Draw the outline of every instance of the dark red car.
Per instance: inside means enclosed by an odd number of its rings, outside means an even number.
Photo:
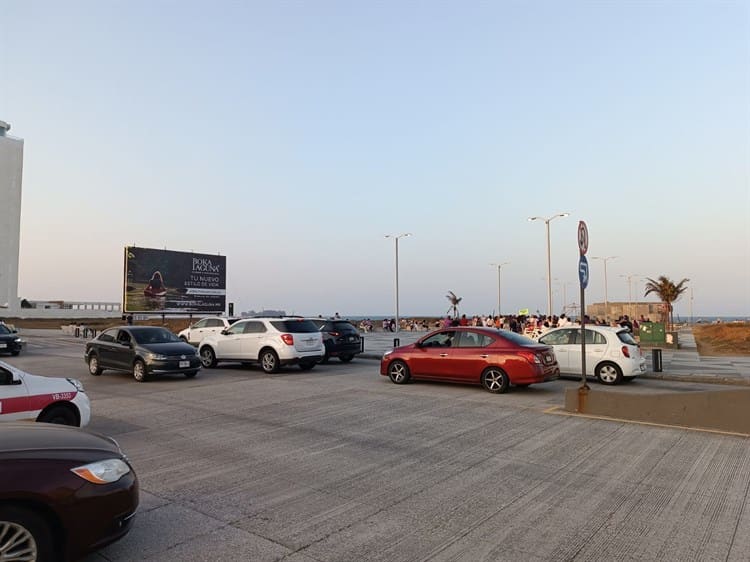
[[[0,560],[33,560],[39,562],[55,560],[75,560],[122,537],[129,531],[137,508],[139,494],[137,477],[116,442],[112,439],[77,428],[41,423],[3,422],[0,426]]]
[[[453,327],[432,332],[414,343],[385,352],[381,360],[380,373],[396,384],[404,384],[413,379],[419,379],[480,384],[488,391],[494,393],[505,393],[510,385],[523,386],[553,380],[559,378],[559,367],[552,347],[541,344],[513,332],[482,327]]]

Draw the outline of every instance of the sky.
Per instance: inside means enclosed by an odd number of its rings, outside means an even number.
[[[398,245],[399,315],[445,315],[448,290],[461,297],[460,311],[471,315],[496,311],[499,287],[503,312],[547,310],[547,240],[545,223],[527,219],[571,213],[549,222],[554,313],[579,302],[577,225],[588,224],[590,278],[584,302],[658,301],[643,297],[645,278],[689,279],[688,290],[674,306],[678,316],[750,316],[750,3],[743,0],[621,1],[307,1],[303,2],[0,0],[0,117],[25,141],[19,291],[21,298],[120,302],[123,282],[124,245],[221,254],[227,257],[227,299],[240,311],[271,308],[302,315],[392,315],[395,310],[395,242],[385,234],[413,233]]]

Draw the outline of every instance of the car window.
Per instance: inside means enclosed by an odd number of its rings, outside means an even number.
[[[210,327],[222,327],[222,329],[225,325],[225,323],[222,319],[218,318],[214,318],[216,319],[211,319],[209,326]]]
[[[0,367],[0,385],[7,385],[12,384],[13,380],[12,373],[4,368]]]
[[[571,339],[571,333],[575,330],[564,329],[566,330],[558,330],[549,333],[539,338],[539,342],[548,345],[566,345],[570,343]]]
[[[118,330],[115,328],[106,330],[99,335],[98,340],[109,343],[115,342]]]
[[[122,330],[120,330],[117,335],[117,342],[121,344],[129,344],[131,341],[131,336],[126,331]]]
[[[193,328],[197,329],[206,327],[208,322],[208,319],[204,319],[200,320],[193,325]]]
[[[266,326],[261,322],[249,321],[245,323],[244,333],[265,333],[267,330]]]
[[[152,344],[169,343],[177,341],[180,341],[172,332],[164,328],[134,328],[132,332],[133,337],[138,344]]]
[[[356,333],[357,329],[353,325],[347,321],[339,321],[337,322],[332,322],[330,327],[326,325],[326,331],[337,331],[343,333]]]
[[[245,330],[245,325],[250,322],[237,322],[225,330],[226,333],[234,335],[243,333]]]
[[[606,344],[606,339],[603,334],[600,333],[593,330],[585,329],[586,339],[586,344],[601,345]],[[580,346],[581,342],[580,330],[574,330],[574,343]]]
[[[522,346],[536,345],[538,342],[520,334],[511,331],[505,330],[496,330],[496,332],[500,338]]]
[[[434,334],[422,341],[422,347],[452,347],[453,342],[455,335],[455,331],[451,330],[449,331],[439,332]]]
[[[281,332],[292,333],[305,333],[318,332],[319,330],[317,326],[312,321],[303,319],[295,320],[276,320],[270,322],[272,326]]]
[[[4,325],[0,324],[0,334],[6,335],[7,334],[11,334],[12,332]]]
[[[617,332],[617,335],[620,341],[626,344],[630,345],[637,346],[638,344],[631,333],[626,330]]]

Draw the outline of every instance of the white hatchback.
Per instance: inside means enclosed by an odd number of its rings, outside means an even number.
[[[586,373],[588,377],[596,377],[602,384],[618,384],[626,378],[631,379],[646,372],[646,361],[641,352],[640,347],[627,328],[590,325],[585,325]],[[550,330],[538,338],[539,342],[553,347],[560,367],[561,375],[581,376],[582,367],[581,332],[580,326],[571,326]]]
[[[82,427],[89,423],[91,411],[89,399],[84,390],[82,383],[75,379],[49,377],[30,374],[0,361],[0,421],[15,421],[22,420],[43,422]]]
[[[199,346],[199,353],[203,367],[208,368],[214,367],[219,361],[239,361],[245,363],[258,362],[266,373],[276,373],[280,366],[298,364],[302,370],[310,370],[323,359],[325,352],[322,335],[315,324],[310,320],[294,317],[286,318],[256,318],[240,320],[218,334],[210,335],[203,339]]]

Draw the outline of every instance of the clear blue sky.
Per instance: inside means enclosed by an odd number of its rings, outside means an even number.
[[[750,315],[750,4],[745,1],[674,1],[318,2],[52,1],[0,0],[0,116],[25,143],[19,292],[24,298],[119,301],[122,289],[122,247],[128,245],[225,254],[228,262],[228,298],[240,310],[278,308],[301,314],[377,315],[394,313],[394,244],[384,234],[412,232],[400,245],[400,315],[445,314],[448,289],[463,297],[462,313],[489,313],[497,307],[498,275],[490,262],[511,262],[502,269],[502,308],[547,311],[545,224],[526,221],[530,215],[572,214],[550,222],[555,312],[562,311],[563,299],[578,302],[576,224],[588,222],[591,256],[619,256],[607,262],[608,300],[628,301],[627,275],[691,279],[694,315]],[[604,301],[603,262],[592,261],[587,303]],[[675,306],[681,316],[689,315],[690,291]],[[632,281],[633,298],[643,295],[643,280]]]

